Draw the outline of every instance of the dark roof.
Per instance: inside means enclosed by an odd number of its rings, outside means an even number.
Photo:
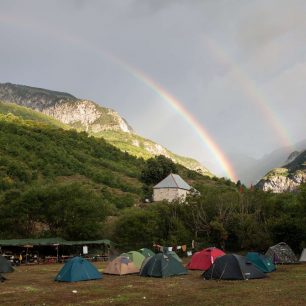
[[[0,240],[0,246],[21,246],[32,245],[30,246],[43,245],[47,246],[50,245],[82,245],[99,244],[103,244],[112,245],[113,244],[110,240],[106,239],[101,240],[79,241],[67,241],[61,238],[57,237],[56,238],[52,238],[30,239],[16,239],[4,240]]]
[[[153,189],[170,188],[176,188],[181,189],[188,190],[192,189],[192,187],[182,179],[179,175],[170,173],[165,179],[164,179],[152,188],[155,188]]]

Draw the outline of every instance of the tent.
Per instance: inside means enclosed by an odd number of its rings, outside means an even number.
[[[10,261],[7,260],[4,256],[0,255],[0,273],[4,273],[13,272],[14,270],[12,266]]]
[[[124,256],[129,258],[134,264],[138,269],[140,269],[144,260],[145,260],[145,256],[140,253],[136,251],[131,251],[129,252],[120,254],[122,255],[120,256]]]
[[[302,262],[306,262],[306,249],[304,248],[300,257],[299,261]]]
[[[6,279],[5,277],[0,274],[0,282],[4,282]]]
[[[290,247],[284,242],[282,242],[270,247],[266,253],[265,256],[269,257],[272,261],[274,263],[279,263],[283,264],[290,263],[297,263],[297,258]]]
[[[132,261],[131,261],[129,257],[123,256],[118,256],[113,260],[108,263],[106,267],[103,271],[105,274],[124,275],[128,274],[139,273],[139,267],[138,269]]]
[[[276,270],[276,268],[274,264],[271,260],[271,259],[259,253],[255,252],[248,252],[246,256],[246,258],[250,261],[260,270],[265,273],[267,273],[272,272]]]
[[[208,270],[203,273],[203,277],[206,279],[239,280],[246,280],[250,279],[263,278],[267,276],[254,266],[251,262],[246,259],[246,257],[234,254],[228,254],[217,258],[212,266]]]
[[[210,268],[213,263],[214,263],[215,259],[221,256],[225,255],[225,253],[221,250],[217,248],[211,247],[212,248],[207,248],[195,253],[192,257],[190,262],[187,264],[187,268],[191,270],[202,270],[204,271]]]
[[[166,277],[178,275],[183,275],[187,274],[187,271],[180,262],[170,255],[167,255],[163,253],[159,253],[151,257],[147,258],[146,262],[142,267],[140,271],[140,275],[142,276],[155,277]]]
[[[72,282],[82,281],[86,280],[90,280],[101,279],[102,277],[101,273],[100,273],[94,265],[85,259],[81,257],[75,257],[66,262],[66,263],[62,268],[58,274],[55,279],[55,281]]]
[[[148,257],[154,256],[155,254],[153,251],[147,248],[142,248],[139,250],[137,251],[143,255],[143,256]]]
[[[169,255],[170,255],[177,260],[177,261],[182,262],[181,258],[179,257],[175,251],[170,251],[166,250],[165,249],[164,254]]]

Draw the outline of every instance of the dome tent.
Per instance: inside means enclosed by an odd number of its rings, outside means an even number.
[[[130,251],[126,253],[122,253],[121,256],[124,256],[129,258],[134,264],[138,269],[140,269],[144,260],[145,260],[145,256],[140,253],[136,251]]]
[[[81,257],[75,257],[66,262],[66,263],[62,268],[58,274],[55,279],[55,281],[70,282],[75,282],[79,281],[90,280],[101,279],[102,277],[101,273],[100,273],[94,265],[85,259]]]
[[[142,248],[137,251],[143,255],[143,256],[148,257],[154,256],[156,254],[150,249],[146,248]]]
[[[192,257],[190,262],[187,264],[187,268],[191,270],[202,270],[204,271],[210,268],[211,266],[218,257],[225,255],[225,253],[221,250],[217,248],[213,247],[209,248],[207,248],[195,253]]]
[[[0,282],[4,282],[6,279],[5,277],[0,274]]]
[[[165,251],[164,249],[164,254],[166,255],[170,255],[177,260],[177,261],[182,262],[182,260],[177,254],[175,251],[170,251],[166,249]]]
[[[274,263],[288,264],[289,263],[296,263],[298,262],[297,258],[292,250],[289,245],[284,242],[280,242],[280,243],[270,247],[269,248],[265,255],[266,256],[270,258],[273,262]]]
[[[306,249],[304,248],[302,252],[300,257],[299,262],[306,262]]]
[[[248,252],[246,256],[246,258],[250,261],[260,270],[265,273],[267,273],[272,272],[276,270],[276,268],[274,264],[271,260],[271,259],[259,253],[255,252]]]
[[[129,257],[125,256],[118,256],[113,260],[108,263],[106,267],[103,271],[105,274],[122,275],[130,274],[139,273],[139,268],[136,267]]]
[[[254,266],[251,262],[246,259],[246,257],[234,254],[228,254],[217,258],[213,265],[209,269],[203,273],[203,277],[208,280],[210,279],[231,280],[246,280],[250,279],[263,278],[267,276]]]
[[[180,262],[170,255],[167,255],[162,253],[158,253],[152,257],[148,257],[145,262],[140,271],[140,276],[159,277],[166,277],[178,275],[183,275],[187,274],[187,271]]]
[[[0,255],[0,273],[6,273],[13,272],[14,270],[14,269],[11,264],[11,262],[4,257],[5,256]]]

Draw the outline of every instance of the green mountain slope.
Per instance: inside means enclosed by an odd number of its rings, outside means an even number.
[[[94,188],[103,187],[106,194],[112,194],[120,203],[120,197],[133,199],[133,204],[139,202],[141,195],[141,184],[138,177],[144,162],[122,152],[103,140],[90,137],[84,133],[79,133],[73,130],[65,130],[38,122],[24,120],[11,114],[0,116],[0,191],[15,188],[28,188],[28,186],[37,182],[41,183],[56,180],[63,181],[72,180],[80,180],[91,184]]]
[[[92,135],[98,137],[102,137],[110,143],[117,147],[121,150],[130,154],[134,156],[143,158],[148,159],[158,155],[163,155],[169,158],[175,162],[184,166],[189,169],[191,169],[209,177],[213,177],[213,174],[209,170],[204,167],[197,161],[191,158],[180,156],[171,152],[163,147],[148,139],[142,137],[135,134],[130,134],[118,131],[104,131],[100,133],[89,133]]]
[[[123,151],[135,156],[147,159],[161,154],[186,167],[209,177],[213,176],[202,164],[192,158],[184,157],[175,154],[158,144],[135,134],[131,126],[115,111],[111,109],[103,107],[92,101],[77,98],[67,93],[60,92],[27,86],[7,83],[0,84],[0,100],[24,106],[43,113],[79,131],[85,131],[91,135],[97,137],[102,137]],[[26,118],[23,114],[15,114]]]
[[[65,129],[70,129],[70,127],[51,117],[43,114],[39,112],[34,111],[28,108],[20,106],[16,104],[0,101],[0,114],[12,114],[25,120],[30,120],[47,124],[53,126]]]

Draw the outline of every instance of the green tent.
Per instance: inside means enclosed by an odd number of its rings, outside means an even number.
[[[255,266],[260,270],[265,273],[267,273],[272,272],[276,270],[276,268],[271,259],[259,253],[255,252],[248,252],[246,256],[247,260],[249,260]]]
[[[6,259],[6,258],[1,255],[0,256],[0,272],[3,273],[13,272],[14,270],[11,264],[11,262]]]
[[[62,268],[58,274],[55,279],[55,281],[70,282],[75,282],[79,281],[90,280],[101,279],[102,277],[101,273],[100,273],[94,265],[85,259],[81,257],[75,257],[67,261],[67,262]]]
[[[137,251],[147,258],[148,257],[154,256],[155,254],[153,251],[147,248],[141,248],[141,249]]]
[[[181,258],[179,257],[175,251],[169,251],[167,250],[163,252],[165,253],[163,254],[170,255],[176,259],[177,261],[182,262]]]
[[[140,269],[144,260],[145,260],[145,256],[140,253],[136,251],[129,251],[131,252],[123,253],[119,256],[125,256],[129,258],[134,264],[136,267]]]
[[[187,274],[187,271],[182,264],[171,256],[169,254],[169,256],[163,253],[159,253],[155,255],[146,259],[146,262],[141,269],[140,274],[140,276],[159,277],[166,277],[178,275],[183,275]]]

